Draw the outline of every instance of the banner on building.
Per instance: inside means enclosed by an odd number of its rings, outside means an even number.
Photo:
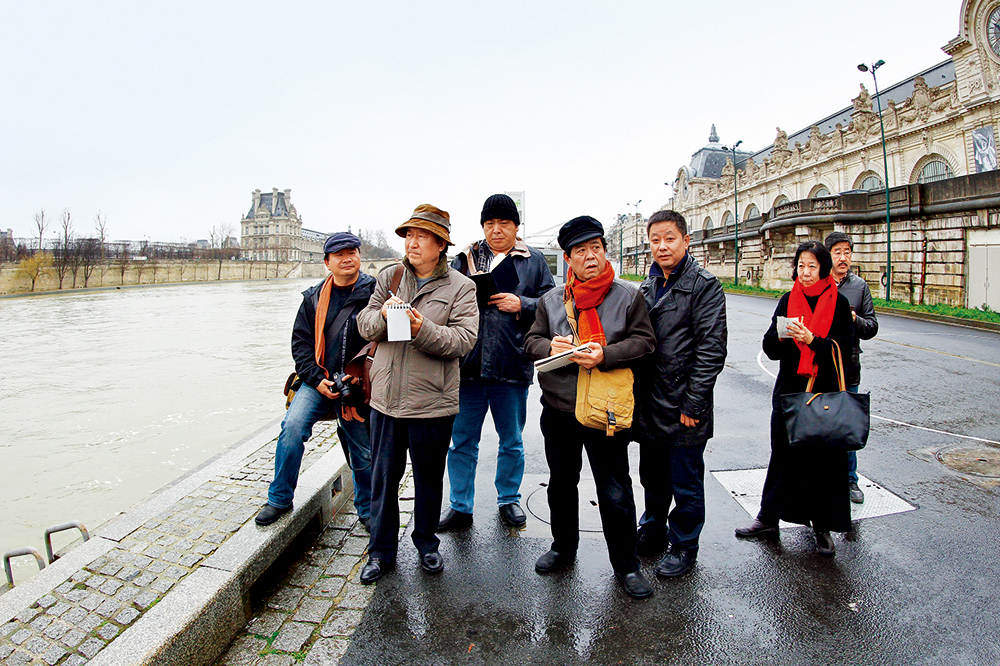
[[[974,155],[977,173],[995,170],[997,169],[997,156],[994,133],[992,125],[978,128],[972,129],[972,135],[974,146]]]

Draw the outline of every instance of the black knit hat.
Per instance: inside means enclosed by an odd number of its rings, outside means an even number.
[[[827,236],[824,241],[824,246],[831,251],[836,244],[843,242],[847,242],[851,250],[853,251],[854,243],[850,236],[843,232],[835,231]]]
[[[563,225],[558,234],[558,244],[563,251],[568,254],[574,246],[592,239],[604,237],[604,229],[600,222],[589,216],[582,216],[573,219]]]
[[[494,194],[487,199],[484,204],[481,215],[481,226],[489,220],[496,219],[513,221],[518,227],[520,224],[520,217],[515,203],[512,198],[505,194]]]

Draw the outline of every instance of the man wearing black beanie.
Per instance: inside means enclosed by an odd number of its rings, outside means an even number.
[[[520,216],[514,201],[506,194],[494,194],[484,202],[481,218],[485,239],[472,244],[455,258],[451,266],[465,275],[473,276],[492,273],[499,292],[480,304],[479,333],[475,348],[461,361],[460,410],[454,424],[447,462],[450,485],[450,507],[442,517],[438,529],[442,531],[465,529],[472,525],[476,470],[482,428],[487,411],[491,412],[499,438],[495,484],[500,517],[506,525],[519,527],[527,521],[520,504],[520,485],[524,474],[523,430],[525,423],[528,388],[532,380],[533,366],[523,353],[524,336],[533,323],[538,298],[554,287],[553,277],[541,252],[526,245],[518,235]]]

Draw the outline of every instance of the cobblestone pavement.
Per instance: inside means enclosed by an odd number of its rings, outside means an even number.
[[[287,666],[304,662],[305,666],[335,666],[348,648],[350,639],[375,591],[376,585],[361,585],[358,579],[367,553],[368,533],[358,521],[352,505],[345,505],[343,512],[335,517],[301,558],[279,574],[281,579],[248,624],[214,666]],[[414,492],[412,477],[409,468],[400,488],[401,540],[412,513]]]
[[[0,628],[0,661],[6,666],[37,664],[76,666],[85,664],[162,599],[247,521],[251,520],[266,501],[266,493],[272,474],[276,438],[229,473],[215,476],[130,534],[103,556],[96,559]],[[302,464],[303,471],[338,444],[335,422],[320,422],[307,445]]]

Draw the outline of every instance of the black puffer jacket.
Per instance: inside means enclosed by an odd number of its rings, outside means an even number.
[[[719,280],[689,255],[670,289],[657,301],[656,295],[664,280],[662,276],[651,275],[640,286],[649,310],[649,314],[656,337],[656,351],[638,364],[637,381],[639,388],[636,393],[639,410],[639,427],[633,430],[648,441],[667,443],[678,446],[703,446],[714,434],[714,387],[727,355],[727,331],[725,295]],[[685,426],[680,421],[681,413],[700,421],[696,427]]]
[[[344,357],[349,361],[368,342],[359,334],[356,321],[357,315],[367,304],[374,290],[376,279],[362,272],[342,308],[351,308],[353,312],[338,332],[330,330],[339,312],[332,309],[327,312],[325,338],[325,365],[330,372],[343,372]],[[292,351],[296,372],[305,384],[316,388],[325,375],[315,360],[315,319],[317,305],[323,281],[303,292],[303,301],[296,316],[292,334]]]

